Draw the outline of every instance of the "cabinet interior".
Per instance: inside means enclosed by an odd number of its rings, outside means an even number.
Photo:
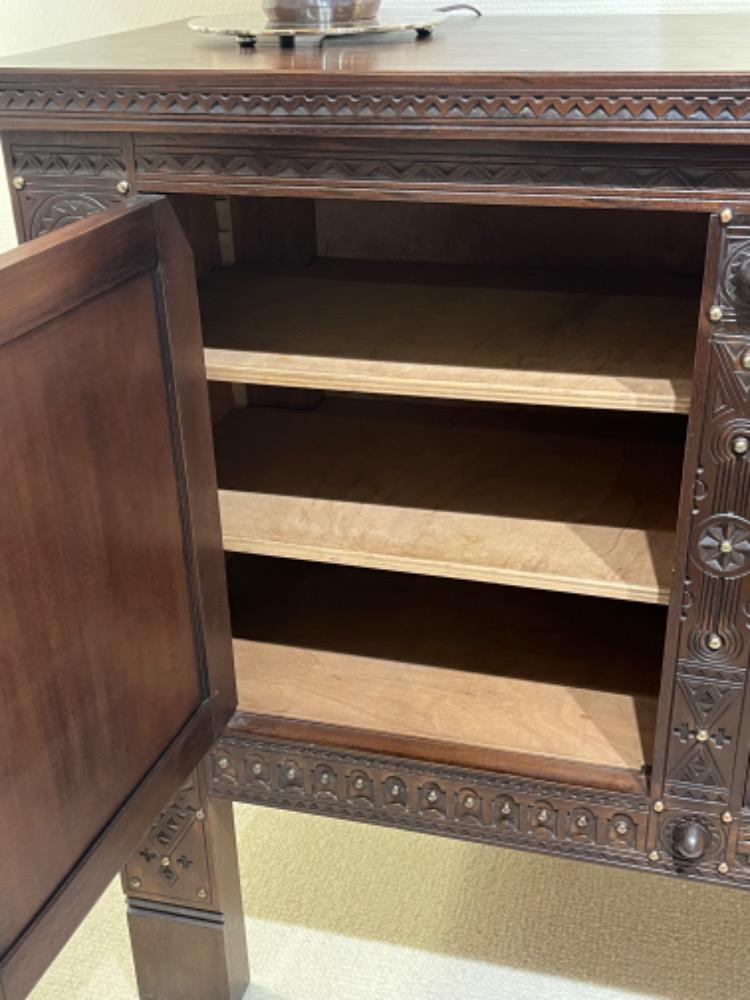
[[[233,618],[239,701],[234,727],[260,734],[621,789],[639,788],[651,761],[707,227],[704,215],[607,210],[236,197],[226,199],[180,195],[172,198],[194,249],[212,400],[221,509]]]

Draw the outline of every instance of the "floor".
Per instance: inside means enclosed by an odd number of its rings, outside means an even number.
[[[245,806],[236,806],[247,930],[254,981],[246,1000],[648,1000],[744,1000],[750,996],[750,954],[743,929],[750,926],[750,894],[436,838]],[[120,887],[113,883],[32,995],[32,1000],[137,1000]]]

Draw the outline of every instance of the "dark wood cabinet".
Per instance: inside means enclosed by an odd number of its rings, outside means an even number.
[[[747,675],[750,644],[750,99],[744,74],[750,18],[459,19],[422,44],[406,38],[242,51],[230,39],[194,37],[181,22],[36,53],[0,68],[0,125],[22,246],[0,268],[0,375],[4,436],[3,600],[4,864],[0,926],[5,1000],[21,998],[112,873],[122,866],[141,993],[157,1000],[241,997],[247,975],[229,801],[249,801],[729,885],[750,886]]]

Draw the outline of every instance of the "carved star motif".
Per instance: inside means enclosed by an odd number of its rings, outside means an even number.
[[[734,572],[744,566],[750,552],[750,531],[730,521],[712,523],[705,530],[698,543],[698,547],[703,560],[710,568],[723,573]]]

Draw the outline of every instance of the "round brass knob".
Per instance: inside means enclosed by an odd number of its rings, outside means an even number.
[[[709,832],[702,824],[694,821],[685,821],[678,824],[675,828],[673,838],[673,849],[675,854],[682,859],[693,861],[699,860],[705,852],[709,842]]]

